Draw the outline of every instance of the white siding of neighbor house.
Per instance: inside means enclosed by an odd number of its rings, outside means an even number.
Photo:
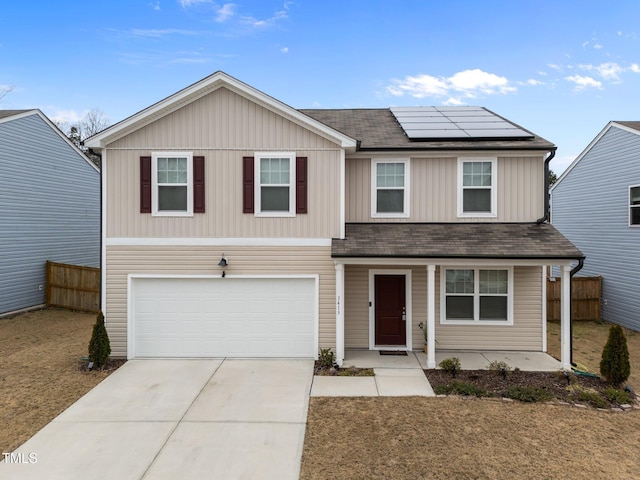
[[[346,222],[468,222],[472,221],[491,222],[532,222],[543,216],[544,204],[544,163],[543,156],[498,156],[497,167],[497,218],[457,218],[457,196],[458,182],[457,177],[458,157],[449,155],[438,157],[423,157],[411,156],[410,161],[410,181],[409,218],[371,218],[371,159],[355,157],[346,159]],[[470,157],[482,157],[488,154],[469,152],[459,156]],[[399,155],[391,156],[381,154],[375,158],[403,158]]]
[[[640,331],[640,296],[637,289],[640,284],[640,227],[629,227],[629,186],[640,185],[640,135],[623,130],[614,126],[607,131],[561,180],[552,190],[552,224],[585,254],[586,258],[583,269],[579,272],[578,276],[602,276],[602,319]]]
[[[45,264],[46,260],[87,266],[98,267],[100,262],[100,173],[36,113],[0,123],[0,314],[43,304],[45,300]]]
[[[225,88],[221,88],[163,117],[107,146],[107,237],[245,237],[332,238],[340,235],[340,178],[341,150],[340,146],[276,114]],[[308,213],[289,218],[258,218],[251,214],[243,214],[242,201],[242,157],[265,151],[293,152],[308,159]],[[205,177],[206,213],[187,217],[157,217],[139,213],[140,183],[139,158],[158,151],[183,151],[205,156]]]
[[[436,350],[455,349],[542,351],[542,278],[541,267],[514,267],[514,326],[454,325],[440,325],[440,283],[439,276],[440,268],[436,269],[435,282]],[[345,266],[345,348],[369,348],[369,341],[369,273],[370,269],[394,268],[374,266],[349,265]],[[418,324],[426,321],[427,270],[424,266],[412,266],[412,347],[419,350],[423,348],[423,336]]]
[[[107,246],[107,276],[106,280],[107,298],[106,326],[111,340],[112,357],[127,357],[127,279],[129,274],[198,275],[213,275],[223,273],[218,263],[223,253],[230,263],[225,269],[226,275],[274,275],[319,274],[319,348],[332,348],[335,352],[335,265],[330,256],[330,247],[272,247],[204,246]]]

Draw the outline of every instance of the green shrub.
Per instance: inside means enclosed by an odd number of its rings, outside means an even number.
[[[455,378],[457,372],[461,370],[461,365],[460,361],[456,356],[451,358],[447,358],[443,360],[439,363],[440,368],[451,373],[454,378]]]
[[[583,387],[579,385],[575,385],[567,388],[572,392],[572,396],[578,401],[587,403],[594,407],[599,408],[604,408],[608,406],[608,403],[599,392],[591,388]]]
[[[512,371],[512,367],[509,366],[506,362],[494,360],[488,366],[488,370],[492,371],[506,379],[507,374]]]
[[[331,348],[324,348],[326,349],[321,348],[320,351],[318,361],[320,367],[325,368],[330,368],[334,366],[335,362],[335,354],[331,350]]]
[[[543,402],[552,400],[554,397],[550,392],[542,388],[526,386],[511,385],[504,393],[505,397],[524,402]]]
[[[626,338],[623,329],[618,325],[612,325],[609,330],[609,336],[603,350],[600,365],[600,372],[606,379],[610,383],[614,385],[620,385],[628,379],[630,374],[630,368],[629,355]]]
[[[441,395],[447,395],[454,394],[466,396],[487,397],[493,396],[491,393],[470,383],[461,381],[454,381],[448,384],[438,385],[434,388],[434,393]]]
[[[610,387],[603,392],[604,395],[610,402],[619,404],[619,405],[632,403],[633,401],[630,394],[626,391]]]
[[[99,312],[93,328],[92,335],[88,347],[89,361],[94,363],[94,367],[99,368],[107,363],[111,350],[110,343],[104,320],[104,316],[102,312]]]

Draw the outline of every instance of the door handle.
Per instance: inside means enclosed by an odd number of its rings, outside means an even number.
[[[403,307],[402,310],[401,320],[404,321],[406,321],[406,307]]]

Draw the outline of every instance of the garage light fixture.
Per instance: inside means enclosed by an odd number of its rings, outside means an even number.
[[[224,269],[226,267],[228,266],[228,260],[225,258],[224,253],[223,254],[218,264],[218,266]],[[223,279],[226,275],[223,269],[222,275],[222,277]]]

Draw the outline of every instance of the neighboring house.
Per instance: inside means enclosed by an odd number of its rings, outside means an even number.
[[[552,202],[552,224],[587,255],[580,276],[602,276],[602,317],[607,320],[640,332],[640,297],[637,292],[640,281],[640,122],[611,121],[563,173],[551,190]]]
[[[297,110],[219,71],[86,140],[86,145],[102,152],[104,205],[103,302],[114,357],[317,357],[318,348],[333,348],[340,364],[347,349],[396,350],[423,349],[422,324],[429,332],[428,365],[435,367],[435,349],[546,351],[545,265],[561,265],[568,281],[570,266],[583,255],[549,224],[545,222],[545,160],[555,145],[479,107],[450,107],[401,109]],[[568,290],[563,291],[563,365],[569,366]]]
[[[98,267],[100,263],[100,174],[98,169],[39,109],[27,110],[0,110],[0,315],[45,304],[45,264],[46,260],[79,265]]]

